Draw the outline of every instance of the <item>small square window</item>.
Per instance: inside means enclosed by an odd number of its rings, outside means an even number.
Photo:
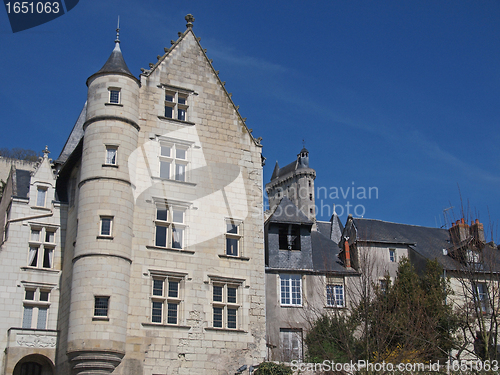
[[[109,92],[109,103],[118,104],[120,103],[120,90],[118,89],[110,89]]]
[[[108,317],[109,297],[107,296],[102,296],[100,297],[95,297],[94,314],[95,317]]]
[[[221,286],[214,285],[213,288],[213,301],[216,302],[222,302],[223,300],[223,287]]]
[[[396,254],[395,249],[389,249],[389,258],[390,262],[396,262]]]
[[[165,107],[164,117],[178,120],[183,121],[187,121],[187,111],[188,107],[187,103],[188,99],[188,95],[171,90],[165,90],[165,96],[164,109]]]
[[[40,241],[40,233],[41,231],[37,229],[32,229],[31,232],[31,241],[35,241],[36,242]]]
[[[35,298],[35,290],[27,290],[29,289],[25,290],[25,300],[34,300]]]
[[[50,243],[54,243],[55,239],[55,232],[47,230],[46,229],[45,238],[45,242]]]
[[[178,298],[179,294],[179,282],[177,281],[173,281],[169,280],[168,286],[169,285],[168,293],[168,297],[171,298]]]
[[[49,294],[51,294],[47,291],[40,291],[40,301],[45,301],[45,302],[49,301]]]
[[[156,296],[163,296],[163,290],[164,280],[162,279],[154,279],[153,282],[153,295]]]
[[[112,224],[113,218],[111,217],[101,217],[100,224],[100,235],[103,236],[111,236],[112,232]]]

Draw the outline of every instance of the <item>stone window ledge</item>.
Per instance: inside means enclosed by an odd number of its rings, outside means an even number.
[[[175,252],[179,253],[194,254],[195,252],[195,251],[184,249],[177,249],[164,247],[154,246],[146,246],[147,249],[152,250],[159,250]]]
[[[226,332],[243,333],[248,333],[247,331],[239,329],[218,328],[215,327],[205,327],[204,329],[208,331],[217,331]]]
[[[248,257],[236,256],[232,256],[224,254],[220,254],[218,255],[220,258],[231,259],[244,261],[248,261],[251,259]]]
[[[170,118],[163,116],[159,116],[157,117],[161,120],[166,120],[175,122],[186,125],[195,125],[195,123],[187,121],[177,120],[179,119]]]
[[[161,328],[171,328],[186,329],[190,329],[193,327],[189,326],[179,325],[169,324],[151,323],[141,323],[143,327],[148,327],[148,328],[152,327]]]

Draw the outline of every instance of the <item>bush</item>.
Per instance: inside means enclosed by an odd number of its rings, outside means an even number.
[[[287,366],[283,364],[279,364],[272,362],[264,362],[259,365],[259,366],[257,370],[252,373],[255,375],[289,375],[293,374],[293,372],[290,367]]]

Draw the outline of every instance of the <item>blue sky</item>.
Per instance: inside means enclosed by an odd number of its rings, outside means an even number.
[[[453,205],[454,218],[459,219],[461,205],[470,206],[468,216],[479,217],[488,230],[493,222],[494,239],[498,242],[500,171],[499,156],[500,134],[500,1],[286,1],[228,1],[80,0],[79,4],[66,15],[39,27],[12,34],[5,10],[0,10],[0,80],[0,121],[2,128],[0,147],[18,147],[42,150],[47,143],[53,158],[57,157],[86,99],[86,79],[103,65],[113,49],[117,16],[121,19],[121,47],[130,71],[138,76],[142,67],[146,68],[185,27],[184,16],[188,13],[195,15],[194,30],[233,97],[256,137],[263,137],[263,154],[267,159],[263,180],[268,183],[276,160],[282,167],[294,160],[304,141],[310,153],[310,166],[317,170],[316,187],[324,187],[329,195],[316,201],[321,219],[328,220],[333,203],[345,222],[347,207],[357,216],[432,227],[444,225],[443,210]],[[373,187],[371,199],[357,194]]]

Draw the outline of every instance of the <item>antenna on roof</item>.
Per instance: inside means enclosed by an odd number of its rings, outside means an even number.
[[[118,20],[116,32],[117,34],[116,33],[116,38],[115,42],[118,43],[120,43],[119,37],[120,25],[119,27],[120,20],[120,16],[118,16]]]
[[[448,211],[453,209],[455,207],[451,206],[450,207],[443,209],[443,213],[444,219],[445,224],[444,224],[447,229],[450,225],[448,221],[447,212]]]

